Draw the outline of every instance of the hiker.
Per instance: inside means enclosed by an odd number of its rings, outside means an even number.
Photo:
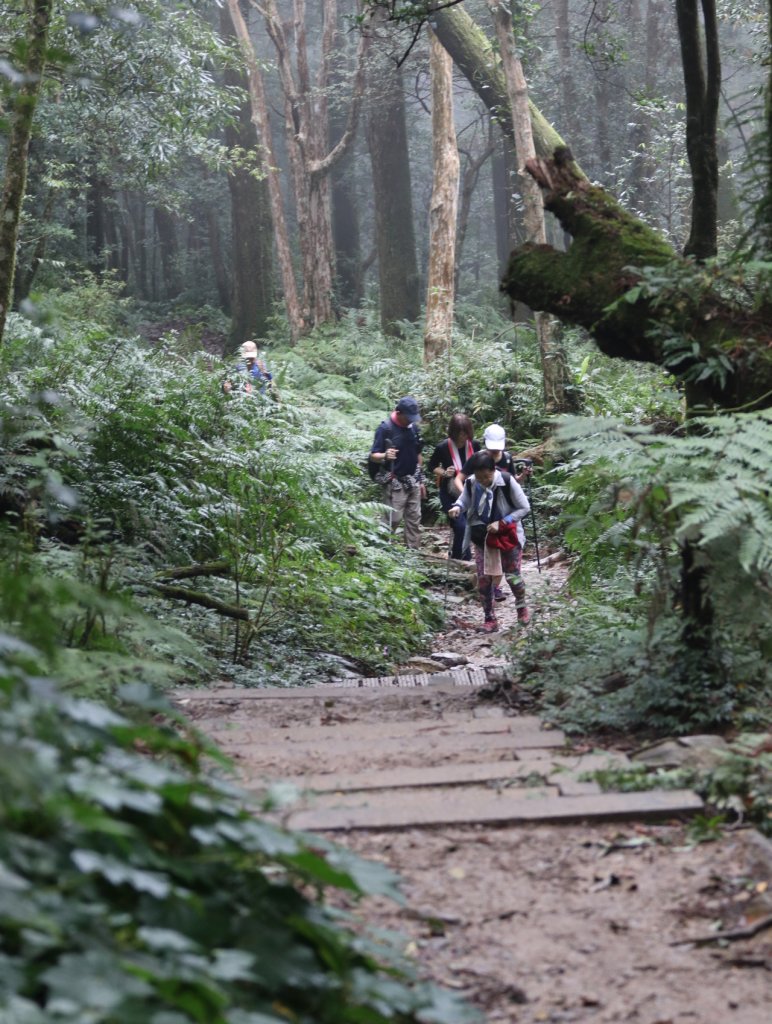
[[[422,454],[423,442],[417,425],[421,417],[417,401],[412,396],[405,396],[398,401],[393,412],[377,428],[369,457],[371,475],[382,487],[383,499],[389,510],[386,519],[392,531],[396,530],[400,522],[404,522],[404,534],[407,547],[416,549],[420,547],[421,499],[426,497],[422,465]]]
[[[246,341],[240,347],[240,353],[242,361],[237,364],[236,373],[240,375],[235,386],[229,378],[223,382],[222,389],[227,394],[237,387],[247,393],[252,393],[256,387],[264,396],[267,386],[272,386],[272,374],[268,371],[264,360],[260,359],[256,343],[252,341]]]
[[[495,613],[494,590],[505,576],[515,598],[518,622],[528,624],[531,615],[526,603],[525,585],[520,574],[522,548],[518,537],[517,524],[529,513],[530,507],[525,493],[512,475],[498,469],[491,453],[480,451],[466,463],[472,474],[465,482],[460,496],[448,512],[449,517],[456,518],[465,512],[467,519],[467,531],[472,542],[478,579],[478,588],[484,612],[483,632],[497,632],[498,625]]]
[[[520,484],[532,471],[532,467],[528,464],[524,464],[521,473],[516,473],[516,461],[506,449],[506,433],[504,428],[495,423],[490,425],[485,429],[483,437],[484,449],[493,457],[496,469],[506,472],[514,476],[516,481]],[[517,525],[520,544],[520,559],[522,559],[522,552],[526,544],[525,530],[522,524],[519,520]],[[494,591],[494,599],[500,602],[506,600],[506,594],[500,586],[495,586]],[[467,461],[462,469],[460,480],[461,485],[471,474]]]
[[[447,437],[436,446],[428,463],[428,470],[434,474],[435,482],[438,488],[440,502],[443,510],[446,514],[459,496],[464,482],[462,471],[464,464],[481,448],[480,443],[473,438],[474,430],[472,422],[468,416],[457,412],[450,419],[447,429]],[[471,560],[471,550],[465,541],[466,529],[466,518],[463,514],[449,520],[452,532],[451,558],[461,560]]]

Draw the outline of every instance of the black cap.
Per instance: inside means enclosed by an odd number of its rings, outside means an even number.
[[[395,411],[409,420],[410,423],[415,423],[421,419],[419,407],[417,401],[412,396],[405,396],[399,400],[395,407]]]

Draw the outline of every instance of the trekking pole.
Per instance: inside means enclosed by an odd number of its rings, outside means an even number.
[[[450,530],[450,538],[446,563],[446,569],[444,583],[444,587],[443,608],[445,617],[447,617],[447,608],[449,581],[450,563],[452,554],[454,537],[453,525],[451,521]]]
[[[540,574],[541,572],[541,568],[536,520],[535,515],[532,498],[531,475],[530,473],[528,476],[528,481],[527,494],[530,507],[531,520],[532,524],[537,561],[537,567]]]
[[[392,543],[393,533],[393,508],[391,488],[391,484],[393,477],[393,460],[386,459],[385,462],[388,468],[389,475],[388,479],[389,489],[388,499],[389,513],[388,521],[389,531],[389,542]],[[386,451],[393,447],[393,440],[391,437],[385,438]]]

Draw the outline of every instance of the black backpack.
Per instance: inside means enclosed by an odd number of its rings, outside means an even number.
[[[367,462],[367,470],[371,480],[375,481],[384,468],[384,463],[371,460],[368,455]],[[422,443],[422,439],[419,431],[415,424],[411,424],[406,428],[402,428],[409,430],[414,436],[420,450]],[[388,420],[383,420],[378,429],[385,427],[390,430],[393,425],[389,418]]]

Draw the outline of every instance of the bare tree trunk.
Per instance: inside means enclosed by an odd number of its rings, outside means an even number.
[[[389,55],[383,39],[376,39],[368,69],[367,106],[367,140],[371,159],[379,281],[381,324],[385,333],[397,335],[400,321],[416,322],[420,314],[419,279],[414,231],[411,176],[409,159],[403,85],[401,72]]]
[[[265,176],[257,177],[254,171],[265,164],[259,157],[259,141],[251,115],[251,105],[248,98],[239,108],[236,123],[227,123],[224,133],[225,142],[229,149],[247,154],[247,161],[239,160],[228,172],[231,218],[231,285],[228,308],[231,314],[231,340],[238,344],[248,339],[264,336],[267,330],[274,299],[273,232],[268,184]],[[240,69],[229,67],[223,76],[226,86],[243,88],[248,95],[249,85],[247,75]],[[237,37],[228,9],[223,8],[220,13],[220,33],[228,41]]]
[[[344,156],[355,136],[362,96],[364,77],[364,60],[369,41],[368,33],[361,34],[357,55],[357,66],[346,128],[334,147],[329,149],[329,117],[326,93],[331,71],[332,53],[337,27],[337,0],[323,0],[322,57],[315,89],[312,88],[306,36],[306,0],[293,0],[295,66],[293,70],[288,42],[275,0],[266,0],[260,9],[264,16],[268,34],[275,48],[285,102],[286,133],[293,178],[304,284],[304,311],[311,327],[334,319],[335,250],[333,241],[329,176],[333,166]]]
[[[459,178],[459,160],[454,122],[453,99],[453,61],[430,30],[430,61],[432,92],[433,181],[430,211],[429,255],[424,343],[424,363],[428,365],[450,350],[453,319],[455,250]]]
[[[511,112],[516,151],[522,161],[533,159],[535,154],[527,87],[520,60],[516,52],[511,16],[508,9],[501,3],[491,2],[490,7],[499,44]],[[547,314],[538,312],[534,315],[541,358],[546,412],[551,415],[577,411],[577,393],[574,387],[564,349]],[[538,183],[522,170],[519,175],[524,208],[524,220],[527,239],[531,244],[546,245],[546,235],[543,203]]]
[[[179,248],[178,243],[175,219],[170,212],[161,207],[156,207],[154,211],[154,219],[157,234],[165,298],[172,298],[179,294],[180,286],[177,262]]]
[[[30,141],[33,119],[39,95],[45,66],[49,26],[52,14],[53,0],[26,0],[27,23],[26,27],[24,81],[19,87],[10,105],[11,127],[8,139],[3,187],[0,197],[0,343],[3,336],[8,313],[11,307],[18,235],[22,204],[25,195]]]
[[[272,141],[268,108],[264,85],[246,24],[237,0],[228,0],[228,7],[233,25],[240,42],[246,63],[253,122],[261,145],[265,154],[264,167],[268,188],[275,241],[291,340],[296,342],[303,330],[304,324],[301,314],[283,205],[277,160]]]
[[[560,107],[562,123],[568,124],[570,118],[576,118],[579,108],[572,66],[572,57],[570,41],[570,31],[569,0],[556,0],[555,9],[555,30],[556,44],[560,65],[559,75],[561,99]]]
[[[468,229],[472,201],[482,167],[495,151],[495,143],[489,143],[482,152],[475,156],[472,152],[463,151],[466,159],[466,163],[461,183],[460,205],[458,219],[456,245],[454,279],[454,297],[458,296],[463,249]]]
[[[702,260],[714,256],[717,250],[717,207],[718,185],[717,120],[721,81],[721,73],[715,0],[676,0],[676,10],[686,97],[686,142],[692,180],[693,197],[690,235],[684,253]],[[698,6],[702,13],[702,30]]]

